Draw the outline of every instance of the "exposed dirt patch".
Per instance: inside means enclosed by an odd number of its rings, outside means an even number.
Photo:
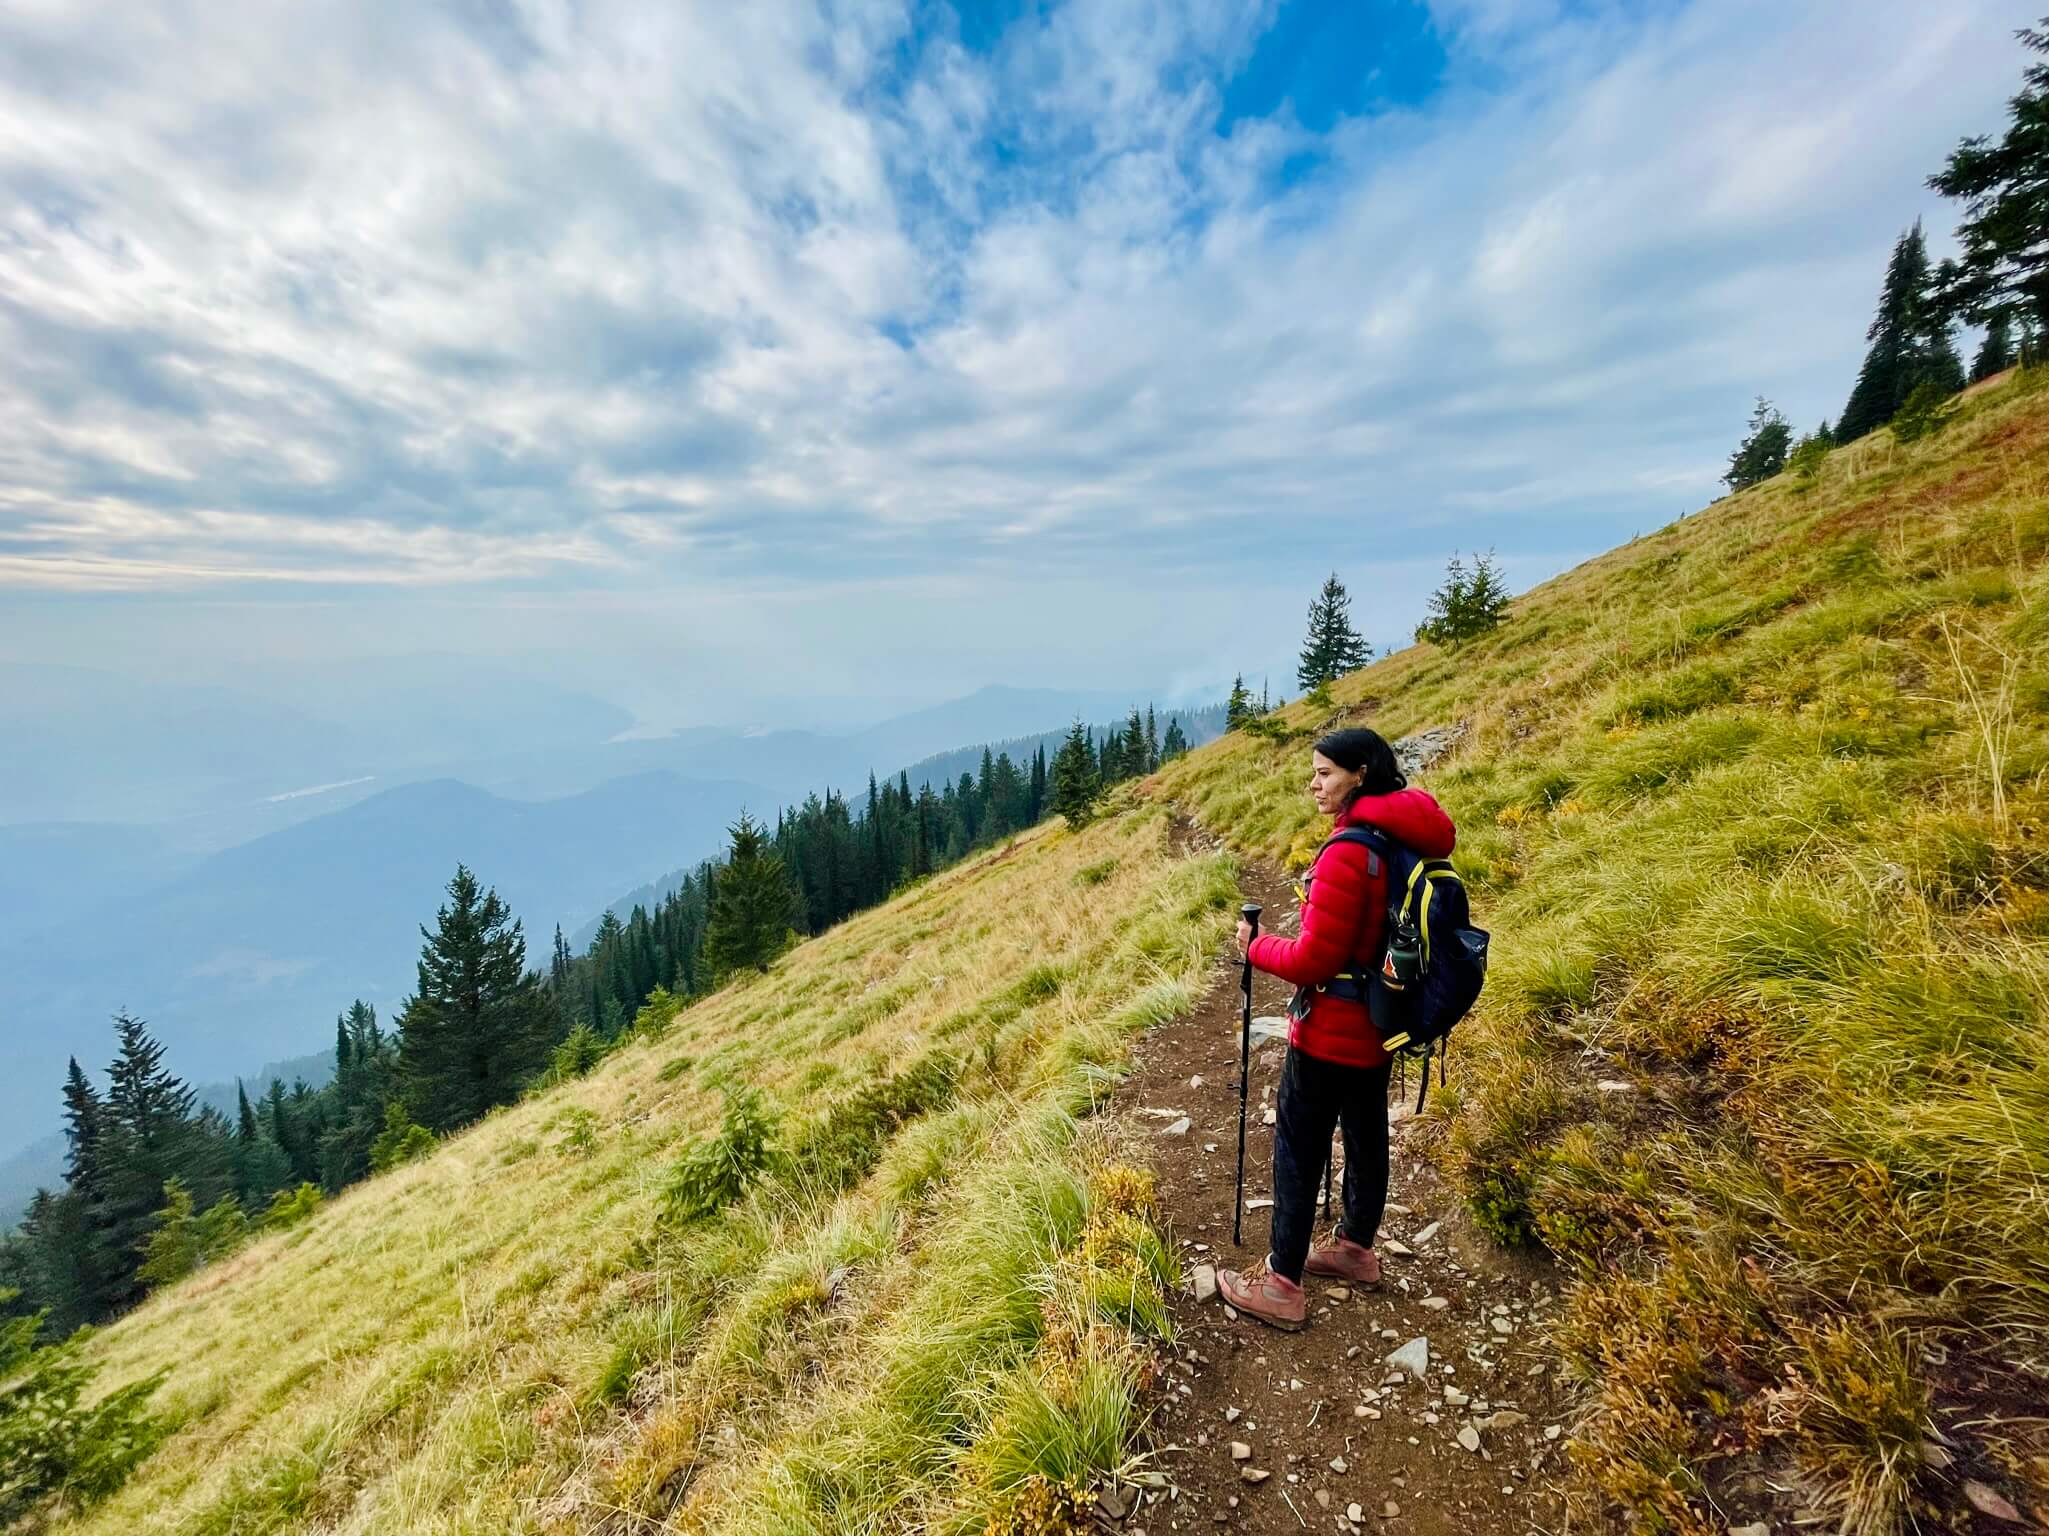
[[[1311,1325],[1294,1335],[1226,1314],[1220,1301],[1176,1297],[1177,1357],[1164,1374],[1151,1436],[1163,1488],[1111,1493],[1109,1508],[1132,1507],[1112,1528],[1125,1531],[1385,1532],[1392,1536],[1472,1536],[1562,1529],[1565,1398],[1537,1335],[1558,1301],[1550,1267],[1502,1253],[1478,1234],[1417,1147],[1426,1130],[1407,1117],[1414,1080],[1390,1091],[1396,1125],[1389,1215],[1380,1234],[1385,1276],[1380,1292],[1361,1292],[1310,1279]],[[1162,1210],[1186,1266],[1251,1267],[1266,1252],[1270,1206],[1245,1211],[1242,1246],[1231,1245],[1241,1001],[1236,951],[1219,956],[1206,995],[1190,1014],[1140,1040],[1133,1074],[1119,1092],[1118,1112],[1151,1153]],[[1261,1122],[1278,1084],[1281,1045],[1256,1043],[1249,1080],[1246,1185],[1248,1206],[1270,1196],[1273,1130]],[[1243,891],[1266,908],[1265,926],[1292,932],[1298,908],[1290,885],[1273,866],[1247,860]],[[1275,978],[1255,975],[1254,1016],[1282,1014],[1289,989]],[[1389,1366],[1387,1356],[1419,1337],[1428,1340],[1429,1366],[1420,1376]],[[1174,846],[1187,853],[1217,845],[1203,830],[1177,818]],[[1248,1459],[1233,1459],[1233,1441],[1250,1448]],[[1412,1256],[1399,1256],[1388,1239],[1404,1240]],[[1477,1450],[1459,1441],[1470,1428]],[[1270,1475],[1248,1482],[1246,1468]],[[1186,1115],[1187,1131],[1168,1134]]]

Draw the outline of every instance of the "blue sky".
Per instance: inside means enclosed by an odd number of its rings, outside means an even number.
[[[749,718],[748,700],[814,695],[937,698],[986,682],[1198,689],[1241,668],[1284,674],[1316,583],[1337,568],[1371,638],[1402,635],[1452,549],[1494,546],[1520,586],[1705,503],[1759,392],[1805,426],[1841,408],[1892,239],[1918,215],[1941,252],[1955,214],[1922,185],[1960,135],[2000,128],[2029,9],[1993,0],[1614,4],[1532,0],[1256,4],[1090,0],[955,7],[873,0],[707,6],[350,0],[267,8],[35,0],[0,12],[0,560],[0,655],[225,681],[243,667],[436,651],[503,657],[666,719]]]

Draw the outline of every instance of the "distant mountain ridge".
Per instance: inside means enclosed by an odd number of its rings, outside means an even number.
[[[1067,727],[1052,730],[949,749],[897,770],[876,772],[877,781],[894,781],[905,776],[913,788],[956,784],[963,773],[977,774],[984,751],[999,755],[1007,752],[1014,763],[1025,766],[1042,747],[1050,758],[1066,735]],[[610,902],[566,939],[579,954],[589,948],[607,911],[624,920],[637,905],[651,911],[676,890],[697,867],[695,863],[674,869]],[[1157,727],[1163,734],[1171,721],[1179,721],[1192,749],[1218,737],[1224,731],[1225,705],[1217,704],[1191,709],[1174,709],[1156,713]],[[1126,723],[1130,707],[1127,703],[1116,718],[1089,727],[1099,741],[1112,729]],[[852,797],[865,790],[866,772],[854,783],[833,783],[830,787]],[[1020,699],[1033,696],[1028,690],[983,690],[1008,693]],[[826,785],[815,785],[805,793],[822,791]]]

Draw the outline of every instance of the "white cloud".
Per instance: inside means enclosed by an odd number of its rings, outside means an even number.
[[[342,4],[195,10],[134,1],[11,11],[0,23],[0,411],[0,588],[142,590],[252,583],[405,585],[834,582],[995,557],[991,582],[1170,559],[1189,571],[1323,567],[1351,517],[1371,514],[1376,555],[1432,562],[1456,542],[1550,548],[1560,517],[1592,548],[1699,502],[1758,391],[1804,421],[1840,406],[1891,236],[1918,213],[1946,217],[1919,181],[1960,133],[1994,129],[2019,67],[2010,4],[1699,4],[1650,19],[1563,19],[1548,2],[1441,0],[1431,10],[1453,53],[1445,90],[1421,107],[1341,122],[1319,139],[1287,116],[1216,131],[1223,80],[1248,58],[1271,14],[1222,3],[1083,0],[1028,14],[988,53],[913,32],[900,6],[529,4],[494,11]]]

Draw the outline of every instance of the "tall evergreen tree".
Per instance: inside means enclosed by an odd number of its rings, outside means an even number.
[[[421,926],[423,941],[415,993],[404,1005],[398,1024],[400,1066],[406,1103],[413,1120],[437,1132],[454,1129],[515,1098],[527,1079],[542,1070],[553,1042],[532,981],[524,971],[525,946],[522,929],[494,891],[485,891],[468,868],[460,865],[447,887],[449,902],[439,907],[434,931]]]
[[[1091,748],[1087,728],[1077,718],[1054,759],[1050,770],[1049,803],[1052,811],[1065,817],[1071,828],[1079,828],[1090,820],[1102,792],[1102,784],[1098,762]]]
[[[1943,171],[1929,178],[1929,186],[1946,196],[1966,200],[1966,217],[1957,230],[1962,260],[1943,264],[1935,300],[1945,311],[1988,326],[1997,318],[2049,329],[2049,213],[2049,17],[2040,29],[2021,28],[2015,36],[2040,59],[2025,66],[2023,90],[2010,99],[2008,131],[1996,146],[1983,136],[1964,139],[1951,154]]]
[[[1744,440],[1732,454],[1729,468],[1723,478],[1733,491],[1740,491],[1779,474],[1786,466],[1791,438],[1790,424],[1764,397],[1759,396]]]
[[[1970,370],[1970,379],[1974,383],[1990,377],[2013,365],[2013,353],[2009,315],[2004,310],[1994,314],[1987,324],[1986,334]]]
[[[1155,772],[1161,764],[1161,745],[1153,705],[1149,702],[1146,710],[1145,727],[1146,773]]]
[[[1161,748],[1161,758],[1163,762],[1172,760],[1186,753],[1190,748],[1179,717],[1172,717],[1169,722]]]
[[[722,979],[739,969],[765,969],[783,950],[797,916],[795,894],[783,862],[771,848],[762,828],[744,811],[730,830],[731,843],[705,934],[703,956],[714,977]]]
[[[1298,682],[1306,689],[1313,689],[1365,664],[1370,657],[1370,649],[1352,626],[1349,616],[1350,597],[1334,571],[1328,578],[1309,609],[1307,634],[1298,669]]]
[[[1918,220],[1895,241],[1878,310],[1866,335],[1871,344],[1836,429],[1838,442],[1851,442],[1888,423],[1921,381],[1932,379],[1948,394],[1963,386],[1963,372],[1952,342],[1949,321],[1930,293],[1930,273],[1923,230]]]
[[[1239,674],[1235,678],[1226,706],[1226,730],[1238,729],[1260,712],[1254,708],[1249,693],[1244,684],[1243,675]]]

